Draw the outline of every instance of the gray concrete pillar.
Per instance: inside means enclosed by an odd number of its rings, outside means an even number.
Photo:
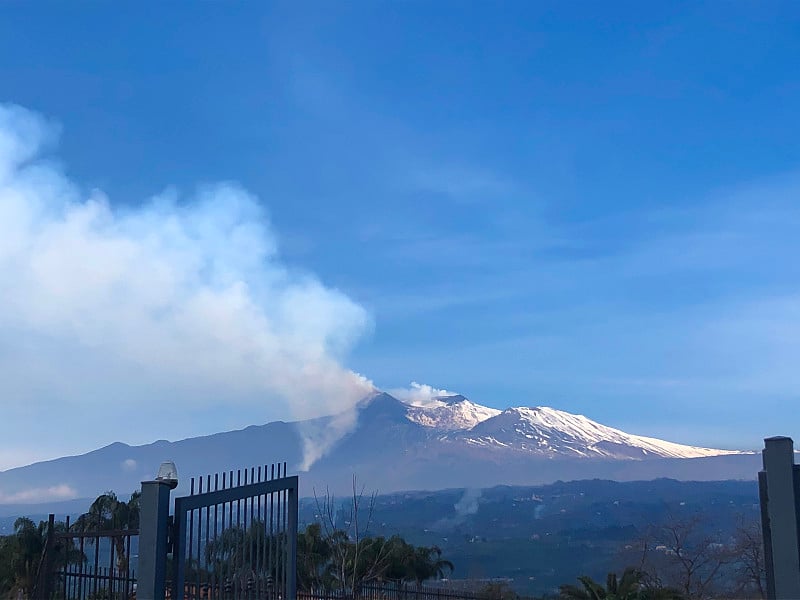
[[[137,600],[165,600],[168,533],[171,482],[163,480],[142,482],[142,493],[140,503],[140,525],[137,585]]]
[[[796,492],[800,478],[794,463],[793,439],[786,437],[765,438],[765,447],[762,453],[764,470],[759,474],[760,491],[762,508],[762,526],[764,533],[765,557],[767,564],[768,596],[777,600],[800,600],[800,548],[799,529],[800,498]]]

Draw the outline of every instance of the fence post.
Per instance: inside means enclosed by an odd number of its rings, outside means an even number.
[[[767,598],[780,600],[800,598],[800,505],[800,465],[795,465],[792,439],[788,437],[774,437],[765,439],[765,447],[763,451],[763,469],[759,474],[759,485],[767,578]]]
[[[287,550],[288,555],[287,566],[288,571],[286,595],[288,600],[296,600],[297,560],[298,511],[299,493],[297,477],[293,477],[293,482],[289,489],[288,496],[288,511],[287,538],[289,543]]]
[[[138,567],[137,598],[151,600],[165,600],[169,507],[171,483],[165,480],[143,481],[141,487],[140,512],[139,558]]]
[[[53,513],[49,514],[45,544],[40,560],[36,579],[31,595],[32,598],[50,598],[53,592],[53,555],[55,528],[55,517]]]

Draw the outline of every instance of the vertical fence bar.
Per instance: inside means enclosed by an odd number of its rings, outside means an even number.
[[[257,509],[259,525],[257,534],[258,544],[257,548],[256,565],[257,580],[256,593],[257,597],[261,598],[264,591],[262,584],[263,575],[264,543],[264,536],[265,522],[262,518],[261,503],[262,494],[259,494],[257,498]],[[258,466],[258,481],[262,483],[262,467]]]
[[[98,588],[99,582],[98,578],[99,574],[99,536],[93,536],[94,545],[94,568],[93,566],[94,581],[93,592],[95,596],[98,594]]]
[[[178,497],[175,501],[174,564],[173,591],[172,598],[183,598],[184,592],[185,564],[185,560],[187,553],[187,514],[182,505],[184,498]],[[140,559],[139,569],[141,574],[142,564]],[[141,534],[140,536],[140,558],[141,556]],[[137,599],[138,597],[138,585],[137,587]]]
[[[198,598],[201,582],[201,560],[202,518],[202,507],[197,510],[197,545],[196,554],[194,595],[193,593],[191,598]],[[203,495],[203,478],[201,475],[198,482],[198,494]],[[195,510],[192,510],[192,515],[194,515]],[[190,555],[194,554],[190,549]]]
[[[115,541],[112,537],[109,540],[110,551],[109,554],[109,574],[108,589],[110,593],[110,597],[113,598],[113,583],[114,567],[115,545]]]
[[[220,563],[221,567],[220,574],[220,594],[221,598],[224,598],[225,586],[226,561],[221,559]],[[226,524],[226,518],[225,503],[221,503],[221,522],[222,528],[221,530],[223,534],[226,529],[225,522]],[[227,489],[227,475],[224,471],[222,474],[222,489]],[[220,548],[222,558],[224,556],[224,548]]]
[[[288,559],[287,548],[287,522],[288,518],[287,509],[287,490],[283,489],[280,493],[283,499],[282,518],[282,540],[285,554],[284,555],[282,575],[282,589],[287,591],[288,585],[287,560]],[[284,461],[283,466],[283,478],[286,478],[286,464]]]
[[[274,533],[275,511],[275,495],[272,491],[269,495],[270,501],[269,545],[268,582],[269,590],[269,598],[273,596],[275,583],[275,577],[278,573],[275,565],[275,561],[277,549],[277,544]],[[270,467],[270,480],[275,480],[275,466],[273,463]]]
[[[228,577],[225,578],[230,592],[234,592],[235,561],[235,536],[230,545],[230,551],[228,563]],[[233,503],[232,501],[228,503],[229,527],[233,528]],[[234,487],[233,470],[229,470],[229,485],[232,489]]]
[[[210,524],[210,504],[206,508],[205,535],[205,544],[203,550],[205,570],[204,571],[204,589],[210,590],[210,558],[209,554]],[[211,476],[207,474],[207,479],[206,488],[209,493],[211,490]]]
[[[289,509],[287,534],[288,542],[288,558],[287,562],[288,574],[288,578],[286,588],[286,595],[289,600],[296,600],[297,550],[298,520],[299,503],[298,492],[298,479],[293,477],[294,481],[288,491],[288,509]]]
[[[126,560],[124,574],[124,588],[125,598],[129,598],[131,594],[130,584],[131,572],[131,542],[132,536],[128,534],[126,541]]]
[[[212,572],[211,587],[208,599],[215,598],[216,586],[218,585],[216,563],[216,554],[211,558],[214,562],[212,565]],[[216,544],[217,539],[219,504],[214,504],[214,543]],[[219,474],[215,474],[214,485],[215,492],[219,489]],[[216,546],[213,550],[217,551]]]
[[[77,591],[78,598],[82,599],[84,595],[84,566],[86,559],[84,552],[85,548],[85,540],[82,536],[79,543],[80,555],[80,561],[78,571],[78,583],[77,581],[78,593]]]
[[[210,474],[200,478],[197,490],[192,484],[190,496],[176,499],[175,598],[232,598],[297,600],[297,534],[299,505],[297,477],[287,477],[287,462],[257,468],[241,469],[222,473],[222,488],[217,474],[212,491]],[[196,570],[187,588],[187,564]],[[196,532],[194,527],[195,511],[197,522]],[[210,512],[214,506],[213,520]]]

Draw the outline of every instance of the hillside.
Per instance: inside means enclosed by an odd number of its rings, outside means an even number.
[[[353,473],[373,487],[386,491],[405,489],[440,489],[450,487],[485,487],[499,484],[528,485],[594,477],[624,481],[669,477],[686,480],[751,479],[761,466],[758,454],[686,446],[627,433],[580,416],[545,407],[518,407],[501,411],[481,406],[461,396],[440,398],[428,406],[410,406],[385,393],[378,393],[361,402],[355,427],[339,439],[300,479],[303,493],[327,487],[339,491],[347,488]],[[0,490],[4,497],[24,497],[33,503],[94,496],[110,488],[126,493],[138,488],[140,481],[151,478],[162,460],[176,461],[184,490],[189,477],[284,460],[294,472],[303,464],[305,444],[318,432],[328,430],[334,418],[322,418],[309,421],[279,422],[174,442],[160,441],[139,447],[116,443],[80,456],[67,457],[0,472]]]
[[[487,489],[454,489],[435,492],[406,492],[378,496],[375,506],[372,532],[379,535],[398,534],[413,543],[440,546],[444,554],[457,565],[451,579],[509,578],[516,589],[527,594],[541,594],[553,590],[558,584],[573,581],[578,575],[589,574],[601,581],[609,570],[622,570],[626,561],[621,550],[647,531],[648,526],[684,519],[698,519],[697,537],[712,536],[727,541],[741,521],[753,522],[759,519],[758,489],[754,478],[750,481],[683,482],[667,479],[624,483],[602,480],[562,482],[541,486],[499,486]],[[313,522],[319,512],[313,498],[301,502],[301,526]]]

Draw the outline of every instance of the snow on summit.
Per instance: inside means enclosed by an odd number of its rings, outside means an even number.
[[[425,406],[409,406],[407,417],[411,421],[423,426],[448,431],[470,429],[482,422],[501,413],[499,410],[473,403],[463,396],[458,395],[436,397]]]
[[[577,415],[548,407],[518,407],[507,409],[496,416],[480,423],[462,436],[462,440],[475,445],[502,447],[547,454],[556,454],[580,457],[636,458],[695,458],[739,453],[734,451],[689,446],[647,437],[633,435],[598,423],[582,415]]]
[[[662,458],[695,458],[735,454],[740,452],[684,445],[658,439],[630,434],[601,424],[586,417],[548,407],[514,407],[502,411],[477,404],[458,394],[425,397],[424,402],[406,401],[406,417],[409,421],[430,429],[442,432],[447,440],[456,441],[473,446],[501,448],[548,456],[585,457],[627,459]]]

